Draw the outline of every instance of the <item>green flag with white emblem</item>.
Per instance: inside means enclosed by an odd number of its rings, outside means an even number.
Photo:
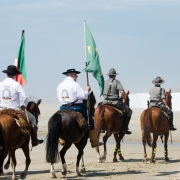
[[[103,93],[104,87],[104,78],[103,76],[101,67],[100,62],[98,51],[93,37],[85,22],[85,27],[84,25],[85,31],[85,38],[86,54],[87,67],[85,69],[86,72],[92,73],[92,74],[98,82],[100,89],[100,97]]]

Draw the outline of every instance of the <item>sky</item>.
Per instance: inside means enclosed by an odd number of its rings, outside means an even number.
[[[74,68],[77,70],[82,71],[85,67],[84,26],[84,20],[85,20],[94,38],[99,53],[102,70],[105,80],[109,79],[107,75],[110,68],[115,68],[119,74],[117,78],[122,84],[125,90],[131,93],[147,93],[153,85],[152,80],[159,76],[165,80],[165,84],[161,85],[167,90],[171,88],[173,93],[180,91],[180,19],[180,0],[113,0],[109,1],[105,0],[93,0],[89,1],[81,0],[42,0],[38,0],[24,1],[20,0],[12,1],[8,0],[4,1],[0,0],[0,66],[1,70],[7,69],[7,66],[13,64],[19,48],[21,33],[24,28],[25,32],[25,56],[27,79],[27,84],[24,88],[28,96],[33,96],[45,102],[58,102],[56,91],[58,85],[66,77],[61,73],[69,69]],[[91,87],[95,94],[97,101],[102,100],[99,96],[100,93],[97,81],[89,73],[89,79]],[[84,90],[86,87],[86,75],[83,71],[78,78],[78,82]],[[6,78],[6,74],[0,72],[0,82]]]

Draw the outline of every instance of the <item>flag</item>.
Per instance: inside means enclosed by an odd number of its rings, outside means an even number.
[[[18,53],[15,60],[14,64],[17,68],[22,74],[19,74],[15,76],[17,77],[14,79],[22,85],[24,85],[26,82],[26,75],[25,60],[24,52],[25,46],[25,34],[23,29],[22,34],[21,41]]]
[[[93,37],[85,22],[85,39],[86,51],[86,55],[87,67],[85,69],[86,73],[87,72],[93,73],[92,74],[98,82],[100,90],[100,97],[103,93],[104,87],[104,78],[103,76],[101,67],[100,62],[98,51],[96,47],[96,45]]]

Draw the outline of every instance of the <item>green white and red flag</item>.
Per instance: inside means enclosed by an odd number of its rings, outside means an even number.
[[[22,32],[21,41],[17,56],[16,57],[14,64],[17,68],[22,74],[18,74],[15,79],[18,82],[23,86],[27,82],[26,79],[26,74],[25,61],[25,57],[24,53],[25,47],[25,31],[23,30]]]

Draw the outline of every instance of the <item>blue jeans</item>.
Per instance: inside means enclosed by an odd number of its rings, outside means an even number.
[[[79,112],[81,113],[86,120],[87,122],[88,120],[87,113],[87,109],[85,108],[83,104],[81,105],[73,105],[67,109],[69,110]],[[89,117],[89,120],[90,130],[94,130],[95,129],[94,125],[94,121],[91,115],[89,114],[88,113]],[[66,108],[66,106],[60,106],[60,110],[65,110]]]

